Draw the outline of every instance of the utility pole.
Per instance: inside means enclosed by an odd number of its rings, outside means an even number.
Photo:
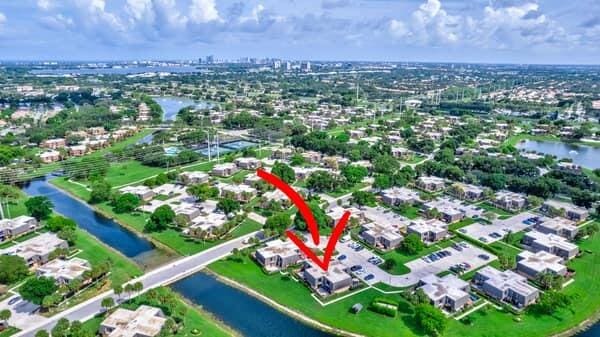
[[[210,162],[211,160],[211,154],[212,150],[210,140],[210,132],[208,132],[207,135],[208,151],[208,158]]]

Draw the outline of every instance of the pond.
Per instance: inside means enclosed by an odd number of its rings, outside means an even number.
[[[600,168],[600,148],[583,145],[576,145],[558,141],[539,141],[528,140],[518,143],[516,147],[521,150],[536,152],[553,155],[561,159],[567,158],[572,159],[575,164],[592,169]]]
[[[182,108],[189,107],[194,107],[197,109],[205,109],[210,108],[213,106],[211,103],[204,101],[195,101],[191,99],[187,98],[171,96],[153,97],[154,101],[160,105],[164,112],[163,117],[163,121],[175,121],[177,114]]]

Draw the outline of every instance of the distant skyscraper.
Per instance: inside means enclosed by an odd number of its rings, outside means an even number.
[[[273,69],[280,69],[281,67],[281,61],[279,60],[274,60],[273,63]]]
[[[310,72],[311,70],[311,65],[310,61],[308,61],[302,66],[304,66],[303,69],[305,72]]]
[[[285,70],[287,71],[291,71],[292,67],[292,66],[291,62],[287,61],[285,63]]]
[[[210,55],[206,57],[206,63],[209,64],[214,64],[214,56],[212,55]]]

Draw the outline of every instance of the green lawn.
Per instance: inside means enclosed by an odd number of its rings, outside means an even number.
[[[105,179],[114,187],[116,187],[138,181],[143,180],[167,170],[164,168],[146,166],[135,160],[127,160],[127,161],[111,164]]]
[[[15,334],[20,331],[19,329],[11,327],[9,327],[9,328],[1,332],[0,333],[0,337],[6,337],[11,336]]]
[[[224,260],[213,263],[209,268],[213,271],[250,287],[286,306],[329,325],[353,332],[375,337],[424,336],[414,326],[411,307],[398,296],[389,296],[402,302],[400,312],[397,318],[389,318],[364,310],[356,316],[347,312],[354,303],[361,303],[366,308],[373,298],[382,295],[378,291],[368,290],[323,308],[310,297],[309,290],[302,284],[282,278],[280,274],[266,275],[250,258],[245,258],[242,263],[229,260]],[[520,321],[515,320],[517,316],[489,306],[470,315],[473,321],[471,326],[449,318],[443,337],[544,337],[556,334],[580,323],[600,310],[600,299],[590,294],[590,289],[600,288],[600,232],[579,245],[583,251],[591,250],[568,264],[576,271],[575,281],[564,289],[564,292],[575,297],[571,308],[560,310],[552,316],[538,316],[526,312],[518,316]]]
[[[476,220],[472,218],[466,218],[462,220],[457,222],[450,225],[449,226],[449,230],[454,231],[455,231],[463,227],[465,227],[472,224],[476,222]]]
[[[476,205],[477,206],[487,211],[495,213],[501,218],[504,218],[509,217],[514,215],[514,213],[501,209],[495,206],[488,202],[483,202]]]
[[[142,271],[136,264],[117,252],[106,246],[90,234],[82,230],[78,229],[77,232],[77,239],[75,247],[81,250],[77,257],[87,260],[93,265],[97,265],[108,260],[111,264],[111,272],[110,279],[113,284],[122,284],[129,280],[138,276],[142,275]]]
[[[400,208],[396,208],[397,212],[401,215],[409,219],[415,219],[419,217],[420,212],[420,208],[413,206],[405,206]]]
[[[329,192],[326,194],[332,197],[336,197],[336,198],[344,195],[352,193],[361,189],[369,185],[366,183],[358,183],[351,187],[350,188],[337,190],[338,191]]]
[[[549,135],[534,135],[522,133],[520,134],[514,135],[506,139],[503,143],[503,145],[506,145],[515,146],[520,142],[525,140],[544,141],[559,141],[561,140],[557,137]]]

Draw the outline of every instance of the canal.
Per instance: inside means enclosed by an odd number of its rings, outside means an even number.
[[[593,169],[600,168],[600,148],[583,145],[576,145],[558,141],[540,141],[526,140],[517,144],[517,148],[524,151],[541,153],[555,156],[561,159],[572,159],[573,163],[588,168]]]
[[[325,337],[330,335],[306,325],[274,309],[266,304],[243,292],[222,283],[213,277],[204,273],[198,273],[171,285],[174,289],[189,300],[215,315],[227,325],[240,332],[246,337]],[[104,243],[141,264],[156,265],[164,261],[164,256],[148,241],[140,237],[111,220],[96,212],[86,204],[53,186],[48,181],[56,176],[51,175],[44,178],[33,180],[23,187],[23,191],[31,196],[46,196],[53,202],[55,211],[74,220],[80,227],[96,237]]]

